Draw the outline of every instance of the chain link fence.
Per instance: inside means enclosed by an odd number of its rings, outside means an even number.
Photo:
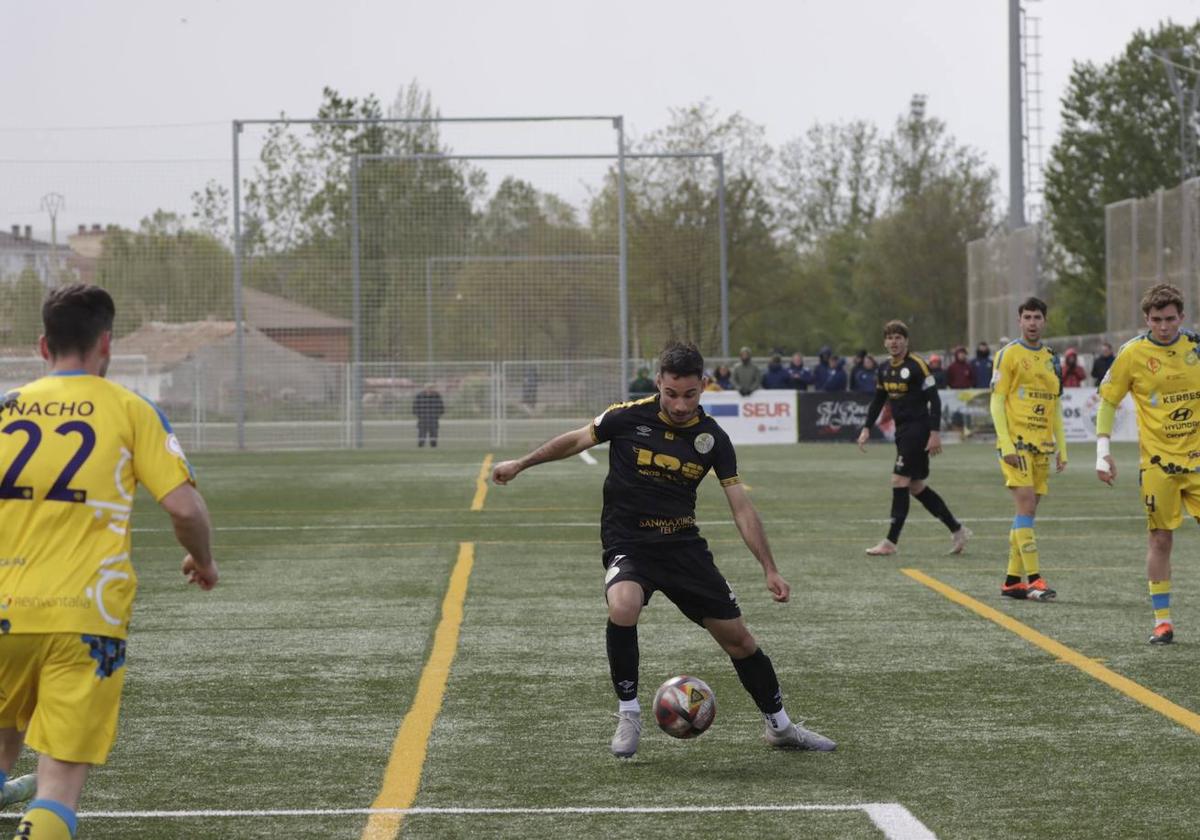
[[[1139,304],[1147,288],[1157,283],[1169,282],[1183,290],[1186,313],[1194,313],[1200,300],[1200,277],[1197,273],[1197,259],[1200,251],[1200,179],[1191,179],[1170,190],[1160,190],[1150,196],[1113,203],[1105,206],[1107,325],[1108,332],[1115,336],[1128,335],[1144,328],[1145,320]]]
[[[394,446],[416,439],[412,400],[429,383],[444,399],[443,443],[531,441],[561,430],[562,421],[583,422],[623,394],[641,357],[653,356],[668,338],[694,339],[711,356],[727,351],[728,313],[724,267],[722,158],[714,154],[628,155],[619,155],[620,120],[609,117],[552,122],[466,124],[472,121],[246,121],[235,124],[234,157],[196,155],[199,148],[229,150],[229,129],[176,130],[180,160],[140,159],[142,135],[87,136],[88,156],[50,144],[46,160],[0,161],[0,195],[10,220],[0,230],[0,369],[10,386],[45,371],[30,351],[40,332],[40,304],[48,288],[78,280],[108,287],[118,304],[115,353],[138,360],[136,374],[112,373],[163,406],[187,448],[202,449]],[[501,154],[453,155],[442,129],[454,143]],[[546,149],[577,148],[579,154],[531,154]]]
[[[1002,233],[968,243],[968,346],[974,346],[983,340],[996,347],[1001,337],[1019,336],[1017,307],[1022,300],[1032,295],[1043,295],[1040,268],[1040,229],[1036,226],[1029,226],[1009,233]]]

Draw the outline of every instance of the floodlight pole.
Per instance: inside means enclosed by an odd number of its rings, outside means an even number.
[[[245,450],[245,373],[243,327],[243,284],[242,269],[243,247],[241,231],[240,206],[239,139],[243,124],[235,119],[232,124],[233,160],[233,181],[232,190],[234,237],[234,289],[235,353],[235,414],[237,438],[237,449]]]
[[[629,340],[628,329],[629,317],[627,261],[626,200],[626,179],[624,129],[623,117],[614,117],[613,124],[617,131],[618,145],[618,222],[619,244],[618,252],[619,298],[620,381],[618,385],[622,400],[628,399],[629,373]]]
[[[352,418],[352,448],[361,448],[363,444],[362,391],[362,365],[361,284],[359,220],[359,198],[358,179],[359,157],[356,153],[351,160],[351,246],[352,280],[352,337],[350,406],[348,407]]]
[[[721,353],[724,358],[730,358],[729,333],[729,298],[727,252],[726,214],[725,193],[725,174],[723,152],[717,152],[713,157],[716,166],[718,182],[719,257]]]

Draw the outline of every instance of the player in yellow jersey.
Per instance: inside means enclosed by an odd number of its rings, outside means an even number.
[[[111,297],[99,287],[76,284],[55,289],[45,298],[40,352],[52,367],[48,375],[0,396],[0,782],[11,771],[25,742],[39,753],[35,799],[27,806],[15,835],[23,840],[63,840],[75,835],[77,803],[91,765],[105,763],[115,736],[136,577],[131,560],[130,516],[137,484],[144,486],[170,515],[178,541],[187,552],[181,568],[188,581],[207,591],[218,582],[218,569],[212,556],[209,517],[186,458],[164,415],[149,400],[103,378],[109,365],[115,307]]]
[[[1068,463],[1060,400],[1062,390],[1061,371],[1056,354],[1041,342],[1047,308],[1045,302],[1031,296],[1019,305],[1018,312],[1022,338],[1007,345],[998,354],[994,366],[990,407],[996,433],[1002,473],[1014,499],[1015,515],[1010,535],[1007,573],[1000,593],[1007,597],[1044,601],[1053,599],[1056,595],[1041,576],[1039,554],[1034,528],[1034,520],[1040,499],[1048,490],[1049,460],[1054,455],[1057,472],[1062,472]],[[1028,578],[1022,582],[1022,571]]]
[[[1116,407],[1129,392],[1135,404],[1139,436],[1139,483],[1147,517],[1148,539],[1146,566],[1155,623],[1150,644],[1168,644],[1175,640],[1170,612],[1171,558],[1174,531],[1181,524],[1184,510],[1200,520],[1200,335],[1180,329],[1183,322],[1183,294],[1170,284],[1158,284],[1147,291],[1141,303],[1149,331],[1122,346],[1098,390],[1102,400],[1097,417],[1097,476],[1111,486],[1117,474],[1109,449]]]

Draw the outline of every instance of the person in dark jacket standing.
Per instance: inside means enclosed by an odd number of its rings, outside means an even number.
[[[422,391],[413,398],[412,413],[417,417],[418,447],[424,447],[427,437],[431,447],[436,447],[438,440],[439,421],[445,410],[443,401],[441,396],[432,383],[426,383]]]
[[[1098,388],[1112,365],[1115,358],[1112,344],[1106,341],[1102,343],[1101,350],[1094,359],[1091,369],[1091,375],[1097,388]]]
[[[990,388],[993,370],[993,362],[991,357],[989,345],[985,342],[980,342],[977,348],[976,357],[970,363],[974,376],[974,388]],[[1007,340],[1002,339],[1001,346],[1007,345]]]

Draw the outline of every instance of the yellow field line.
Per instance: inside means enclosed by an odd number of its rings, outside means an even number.
[[[379,795],[371,807],[378,808],[406,809],[412,807],[417,795],[429,739],[442,703],[459,636],[467,587],[474,560],[474,543],[460,543],[458,556],[442,606],[442,617],[435,632],[432,650],[421,675],[413,703],[397,734]],[[398,814],[372,814],[362,834],[362,840],[391,840],[397,836],[403,817]]]
[[[1001,626],[1096,679],[1194,732],[1200,735],[1200,715],[1176,704],[1137,683],[1110,670],[1097,662],[1034,630],[1026,625],[915,569],[900,569],[906,575],[932,589],[954,602]]]
[[[476,481],[476,492],[470,508],[471,511],[482,511],[488,490],[488,479],[490,475],[493,459],[492,453],[489,453],[484,457],[479,474]]]

